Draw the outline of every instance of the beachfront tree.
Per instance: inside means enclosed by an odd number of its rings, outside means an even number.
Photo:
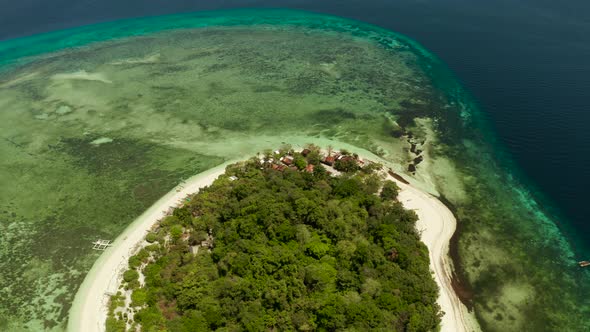
[[[313,165],[315,166],[319,166],[321,161],[321,159],[320,152],[317,150],[311,150],[306,157],[308,163]]]
[[[270,149],[265,149],[263,152],[263,160],[266,162],[270,161],[273,157],[273,151]]]
[[[307,165],[306,159],[300,154],[298,153],[294,155],[293,163],[299,170],[303,170]]]
[[[342,158],[335,161],[334,167],[336,170],[349,173],[358,171],[360,168],[356,159],[347,156],[347,157]]]
[[[293,154],[294,152],[294,150],[291,144],[283,144],[279,149],[279,151],[283,154]]]
[[[366,162],[368,163],[361,169],[363,173],[370,174],[371,174],[380,170],[383,168],[383,165],[379,163],[370,162]]]
[[[380,194],[380,197],[384,200],[396,200],[400,189],[396,183],[390,180],[388,180],[384,182],[382,190]]]
[[[312,152],[318,152],[318,154],[321,150],[322,149],[318,146],[312,143],[308,143],[306,144],[305,144],[304,148],[310,150]]]

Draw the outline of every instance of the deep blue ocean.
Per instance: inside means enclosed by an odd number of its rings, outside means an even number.
[[[590,2],[582,0],[563,2],[543,0],[490,0],[486,1],[460,0],[322,0],[217,0],[199,1],[177,0],[160,1],[152,0],[56,0],[52,1],[34,0],[9,1],[0,0],[0,40],[116,19],[203,10],[243,7],[284,7],[321,12],[360,20],[405,34],[419,42],[442,59],[477,100],[496,132],[500,145],[516,163],[522,181],[528,182],[551,213],[561,214],[564,221],[560,226],[573,242],[581,259],[590,259],[590,206],[586,188],[590,183],[590,67]]]

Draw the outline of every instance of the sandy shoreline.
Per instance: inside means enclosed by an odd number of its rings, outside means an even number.
[[[172,206],[178,206],[184,197],[197,192],[200,188],[210,185],[217,177],[225,172],[225,167],[234,161],[221,165],[192,177],[183,184],[178,186],[159,200],[131,224],[97,260],[83,282],[74,299],[68,322],[67,330],[72,332],[83,331],[92,332],[104,331],[108,310],[109,295],[117,292],[121,279],[121,275],[127,268],[128,259],[143,240],[152,225],[165,216],[165,212]],[[451,285],[451,267],[448,252],[449,242],[456,228],[456,221],[451,211],[435,197],[388,175],[388,178],[396,182],[401,189],[399,199],[405,208],[414,210],[419,218],[416,227],[421,233],[421,238],[428,248],[430,259],[430,268],[434,273],[434,278],[440,289],[438,301],[444,314],[441,324],[441,331],[466,332],[479,331],[480,329],[475,319],[457,297]]]
[[[450,210],[437,198],[410,185],[405,184],[388,175],[388,178],[396,182],[401,189],[398,198],[405,208],[414,210],[419,218],[415,226],[421,233],[421,239],[429,249],[430,268],[434,273],[434,278],[439,287],[440,291],[437,301],[444,313],[441,322],[441,332],[465,332],[480,331],[479,326],[473,315],[469,313],[467,308],[460,300],[454,291],[451,282],[452,272],[449,254],[449,242],[456,229],[456,219]]]
[[[94,264],[76,294],[68,319],[67,331],[76,332],[96,332],[105,330],[105,323],[107,316],[109,295],[117,292],[120,282],[120,276],[128,267],[128,260],[137,246],[143,241],[148,230],[159,220],[164,217],[170,206],[177,206],[188,195],[198,192],[200,188],[210,185],[220,175],[224,173],[227,165],[236,162],[232,161],[223,164],[192,177],[183,184],[176,187],[154,204],[131,224],[114,242],[112,246],[105,251]]]

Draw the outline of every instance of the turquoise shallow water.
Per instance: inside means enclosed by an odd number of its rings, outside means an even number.
[[[60,50],[87,45],[91,43],[120,38],[145,35],[151,33],[175,29],[201,28],[212,26],[271,25],[280,25],[285,24],[310,28],[319,27],[323,28],[328,27],[336,31],[346,31],[360,37],[379,39],[384,36],[378,33],[387,31],[373,26],[371,30],[355,30],[354,26],[361,23],[332,16],[308,13],[304,15],[292,10],[237,10],[233,11],[212,11],[154,17],[138,18],[84,26],[72,29],[58,31],[5,41],[0,44],[0,51],[3,55],[0,61],[1,66],[20,61],[26,61],[27,57]],[[409,39],[397,34],[396,38],[403,38],[406,43],[410,44],[426,57],[431,55]]]
[[[575,330],[584,324],[583,315],[588,313],[588,301],[583,295],[588,289],[588,273],[577,269],[572,262],[576,259],[569,245],[555,225],[557,220],[546,213],[549,209],[541,209],[531,192],[521,184],[524,177],[517,174],[513,165],[496,142],[493,134],[472,99],[440,60],[412,40],[398,34],[369,25],[336,17],[284,10],[243,10],[198,13],[118,21],[0,42],[0,71],[9,77],[14,70],[33,69],[55,61],[72,62],[71,72],[80,68],[74,49],[93,53],[93,46],[108,55],[109,49],[102,42],[141,36],[156,36],[168,31],[183,29],[229,27],[237,28],[250,27],[270,31],[301,30],[308,34],[345,35],[374,45],[394,56],[409,53],[406,64],[420,79],[412,83],[418,86],[405,101],[399,102],[386,95],[374,96],[380,106],[368,107],[368,111],[388,113],[406,131],[411,131],[419,138],[428,138],[424,128],[413,120],[418,118],[431,120],[436,137],[430,148],[431,168],[424,167],[417,175],[430,176],[439,192],[452,204],[461,223],[461,233],[456,250],[459,260],[460,273],[471,292],[471,301],[484,328],[488,330]],[[56,278],[44,293],[66,289],[58,304],[67,309],[74,290],[96,256],[86,251],[73,256],[70,261],[51,266],[41,263],[0,279],[1,286],[13,284],[12,278],[24,276],[24,280],[62,270],[71,270],[68,278]],[[146,198],[125,216],[118,215],[119,223],[116,227],[110,224],[94,225],[93,235],[100,230],[109,235],[115,235],[141,210],[173,183],[173,178],[210,167],[224,157],[203,155],[202,160],[209,160],[194,168],[177,166],[189,163],[190,153],[183,150],[187,156],[176,160],[168,167],[155,168],[148,176],[155,181],[161,181],[161,187],[151,194],[137,188]],[[79,138],[64,140],[66,153],[77,158],[74,166],[87,168],[109,180],[116,178],[124,188],[127,171],[100,168],[93,164],[98,161],[83,148],[85,140]],[[151,162],[133,160],[132,156],[151,151],[154,160],[169,159],[178,153],[161,150],[155,151],[147,143],[122,140],[119,147],[105,153],[104,158],[110,162],[130,158],[143,167]],[[2,204],[6,208],[2,221],[5,230],[21,227],[31,227],[8,216],[13,204],[20,204],[31,209],[35,206],[3,199]],[[363,69],[367,74],[361,79],[374,88],[393,83],[378,76],[379,67]],[[0,326],[14,326],[9,301],[0,302]],[[45,328],[61,327],[68,311],[47,306],[47,312],[60,311],[55,322],[44,324]],[[356,142],[345,136],[335,137],[369,149],[375,148],[367,141]],[[2,138],[16,146],[22,143],[10,136]],[[395,135],[378,139],[395,142],[401,139]],[[32,100],[36,98],[33,88],[24,86]],[[11,125],[17,125],[14,118],[8,117],[5,103],[4,113]],[[346,114],[358,123],[365,121],[363,117]],[[43,232],[58,232],[59,227],[46,227]],[[9,148],[4,146],[1,153],[11,159]],[[381,132],[383,124],[366,124]],[[395,149],[391,148],[387,155],[394,161]],[[7,171],[16,174],[14,162]],[[52,220],[46,218],[38,224],[44,225]],[[248,131],[238,125],[234,131]],[[23,306],[32,305],[26,301],[18,304]],[[144,174],[136,174],[138,183]],[[4,249],[0,254],[7,255],[10,251]],[[80,190],[78,185],[67,190]],[[56,255],[61,251],[57,250],[48,255]],[[44,261],[37,253],[34,258]],[[65,174],[52,174],[57,178]]]

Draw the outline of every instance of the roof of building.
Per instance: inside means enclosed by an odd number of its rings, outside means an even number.
[[[294,159],[292,156],[285,156],[281,158],[281,161],[286,164],[289,165],[291,165],[293,163]]]
[[[324,163],[330,165],[330,166],[334,164],[335,160],[335,157],[333,156],[329,156],[325,157],[322,161]]]

